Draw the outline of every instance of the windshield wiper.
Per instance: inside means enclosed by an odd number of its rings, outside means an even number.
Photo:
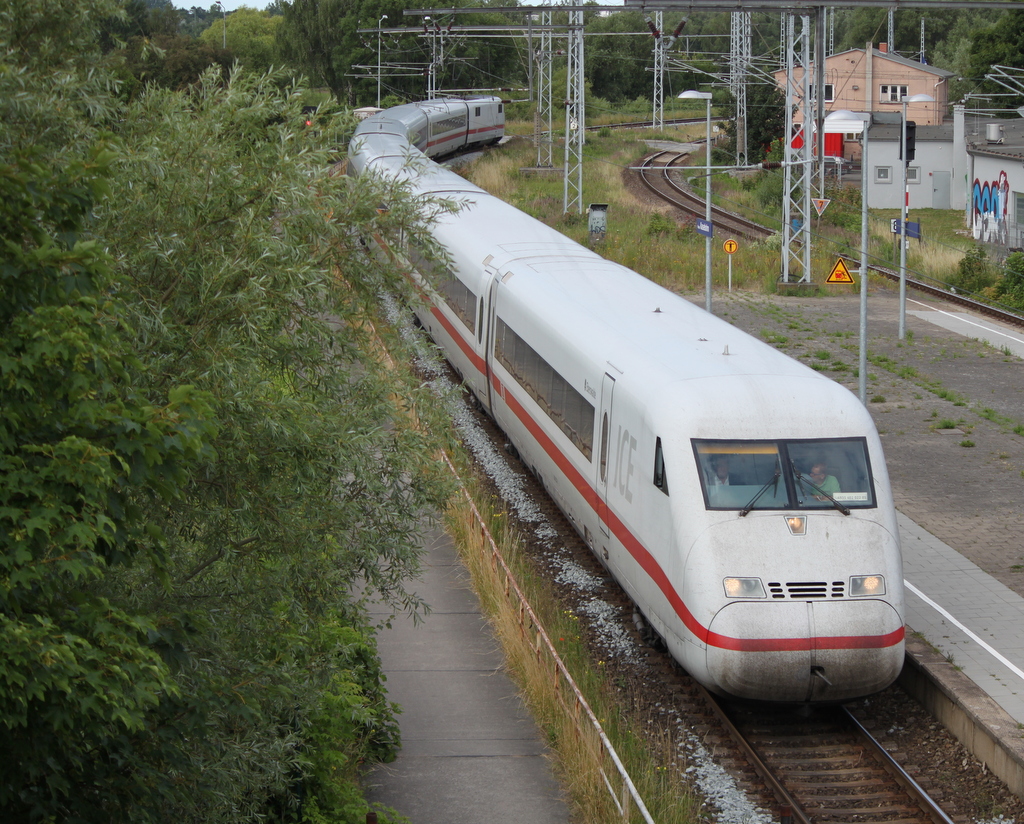
[[[758,500],[767,490],[769,486],[773,486],[773,496],[774,496],[781,474],[781,468],[777,461],[773,477],[767,481],[753,497],[744,508],[740,510],[740,517],[745,517],[751,511]]]
[[[804,476],[796,468],[794,464],[793,469],[794,475],[797,481],[797,488],[799,492],[802,483],[809,487],[828,500],[837,509],[845,516],[852,514],[850,509],[834,499],[833,496],[811,481]]]

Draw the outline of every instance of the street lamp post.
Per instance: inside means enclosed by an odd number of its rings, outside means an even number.
[[[857,360],[857,387],[861,403],[867,405],[867,168],[867,130],[871,123],[871,115],[858,115],[841,108],[824,118],[824,134],[862,134],[860,161],[860,349]]]
[[[226,51],[226,10],[224,4],[218,0],[217,0],[216,5],[220,6],[222,11],[223,18],[222,29],[222,48]]]
[[[381,98],[381,43],[382,39],[381,32],[381,25],[383,21],[388,20],[388,15],[382,15],[378,21],[378,50],[377,73],[377,108],[380,108]]]
[[[900,150],[902,181],[902,199],[900,233],[900,265],[899,314],[898,337],[901,341],[906,338],[906,261],[907,251],[906,228],[908,213],[909,194],[907,172],[909,161],[907,157],[907,103],[926,102],[934,102],[934,98],[926,94],[917,94],[902,98],[902,116],[900,140]]]
[[[706,203],[705,214],[707,229],[705,236],[705,308],[708,312],[712,312],[712,228],[711,153],[712,148],[711,137],[711,109],[712,93],[693,90],[687,90],[677,96],[681,99],[702,99],[706,101],[706,137],[705,192]]]

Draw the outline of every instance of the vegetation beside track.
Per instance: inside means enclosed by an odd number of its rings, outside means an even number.
[[[584,210],[591,203],[608,203],[608,230],[605,240],[594,247],[603,255],[633,269],[668,288],[685,293],[704,289],[704,238],[696,232],[693,219],[677,221],[662,207],[637,197],[627,181],[626,170],[649,152],[646,140],[693,142],[703,139],[704,124],[692,124],[686,127],[665,129],[656,134],[648,130],[600,130],[586,134],[583,180]],[[586,215],[563,214],[564,182],[560,174],[537,174],[525,170],[536,165],[537,151],[530,139],[532,125],[512,121],[508,131],[520,137],[468,166],[463,173],[473,182],[585,245],[590,245]],[[812,279],[821,295],[849,292],[850,286],[827,286],[824,282],[839,256],[859,265],[861,242],[861,202],[859,189],[831,184],[825,193],[830,202],[821,216],[813,216]],[[910,241],[907,262],[909,274],[942,284],[955,284],[962,279],[962,262],[969,253],[977,256],[977,246],[964,228],[960,211],[923,209],[912,212],[911,219],[921,224],[923,239]],[[712,173],[715,204],[768,226],[781,227],[782,170]],[[734,289],[775,293],[781,269],[781,236],[759,243],[742,242],[733,257],[732,284]],[[896,209],[870,210],[869,259],[871,263],[890,267],[899,261],[898,247],[890,231],[890,219],[900,216]],[[722,249],[725,236],[716,236],[712,245],[712,269],[714,289],[727,288],[729,258]],[[696,154],[689,178],[693,188],[703,189],[703,157]],[[563,148],[559,141],[552,153],[556,169],[560,170]],[[715,151],[714,165],[728,165],[729,158]],[[995,268],[985,285],[995,283],[1000,272]]]

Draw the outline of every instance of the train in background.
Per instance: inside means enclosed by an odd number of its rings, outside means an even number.
[[[482,407],[494,418],[524,461],[681,665],[711,691],[738,698],[787,703],[840,703],[882,690],[895,680],[903,666],[905,629],[902,564],[896,516],[880,440],[869,414],[851,391],[623,266],[612,263],[429,160],[458,144],[494,142],[503,114],[499,99],[462,101],[435,100],[388,109],[361,122],[349,146],[349,173],[403,178],[416,196],[454,198],[463,208],[440,217],[429,231],[450,254],[449,267],[430,264],[416,248],[390,249],[428,298],[415,312]]]

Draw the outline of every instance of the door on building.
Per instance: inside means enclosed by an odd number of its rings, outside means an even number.
[[[951,178],[951,172],[947,171],[934,171],[932,174],[932,208],[939,209],[947,209],[951,208],[950,198]]]

